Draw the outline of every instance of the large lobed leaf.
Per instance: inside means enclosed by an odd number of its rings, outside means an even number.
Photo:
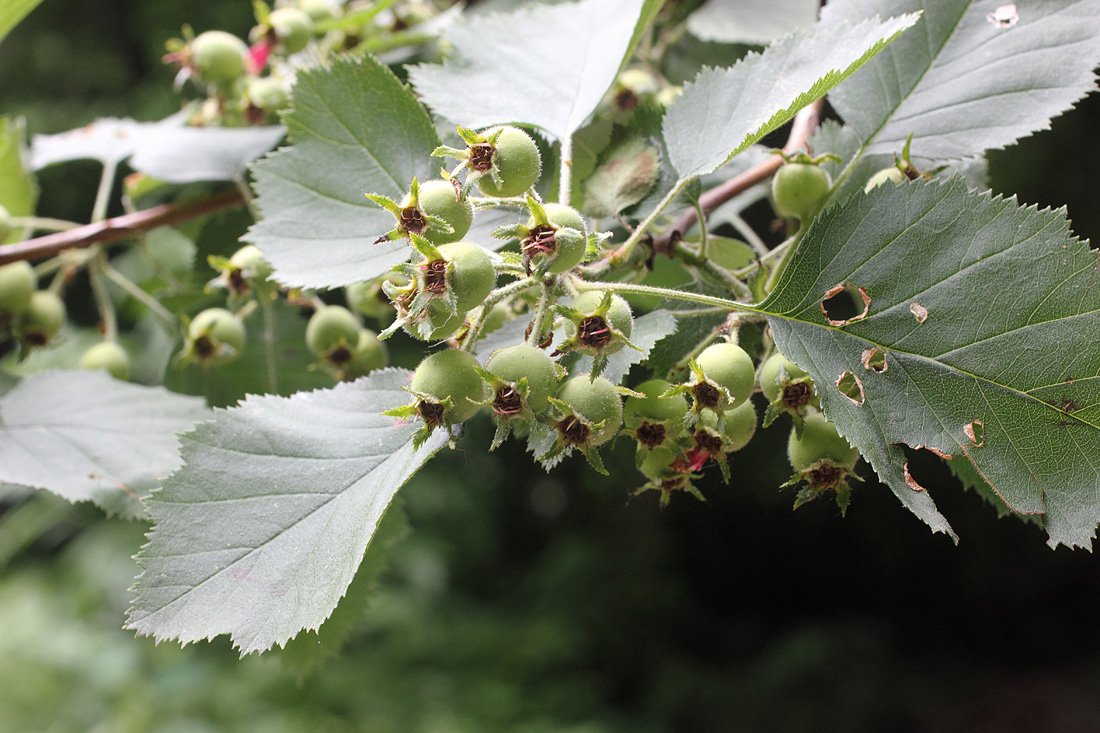
[[[869,154],[899,154],[909,135],[914,135],[911,150],[914,157],[938,162],[980,155],[984,150],[1006,146],[1027,135],[1049,127],[1049,121],[1097,87],[1093,70],[1100,62],[1100,3],[1095,0],[1049,0],[1015,3],[1017,21],[996,22],[999,0],[839,0],[829,3],[822,12],[822,23],[850,21],[876,13],[887,14],[924,10],[921,24],[861,69],[829,99],[848,125],[860,135]],[[1005,18],[1013,17],[1006,7]]]
[[[429,156],[440,143],[430,118],[412,94],[388,68],[371,57],[337,59],[330,67],[301,70],[293,90],[293,109],[283,118],[294,146],[277,151],[254,165],[257,205],[263,217],[245,237],[260,248],[275,270],[275,279],[292,286],[323,288],[341,286],[381,275],[394,265],[407,259],[411,251],[407,242],[372,243],[395,225],[392,215],[366,198],[364,193],[376,193],[400,199],[416,175],[422,180],[438,177],[440,160]]]
[[[418,92],[435,112],[460,125],[477,128],[502,123],[521,123],[534,125],[563,140],[579,128],[596,108],[638,39],[640,31],[662,4],[653,0],[583,0],[575,3],[534,6],[509,13],[461,18],[444,31],[454,50],[442,66],[422,64],[409,70]]]
[[[735,155],[792,118],[802,107],[819,98],[854,72],[917,20],[918,15],[908,14],[882,22],[868,20],[859,23],[796,33],[770,46],[762,53],[749,55],[728,69],[704,68],[665,114],[663,130],[670,161],[683,181],[713,171]]]
[[[201,399],[174,394],[158,387],[146,387],[118,381],[101,371],[45,371],[21,380],[0,397],[0,482],[46,489],[72,502],[91,500],[109,512],[129,517],[139,516],[144,512],[138,500],[159,484],[159,480],[179,466],[177,432],[185,430],[209,415]]]
[[[1018,207],[1014,201],[968,191],[960,178],[941,183],[885,186],[826,211],[813,223],[772,295],[763,304],[780,350],[810,373],[820,388],[824,410],[906,505],[938,531],[951,531],[928,495],[906,472],[906,459],[898,444],[931,449],[959,461],[971,460],[989,486],[1016,512],[1041,515],[1052,545],[1088,545],[1100,517],[1100,255],[1072,236],[1063,212]],[[828,324],[821,306],[829,291],[840,284],[865,289],[870,302],[867,316],[844,325]],[[860,382],[863,404],[857,404],[833,385],[847,372]],[[885,357],[885,371],[865,367],[867,355],[878,348]]]
[[[251,397],[182,437],[184,465],[146,502],[156,526],[137,558],[143,569],[136,582],[128,627],[160,640],[174,638],[186,643],[227,633],[242,653],[261,652],[276,644],[283,645],[303,629],[318,629],[347,590],[384,511],[399,488],[447,439],[437,431],[418,451],[410,443],[417,425],[397,423],[379,412],[410,402],[410,395],[402,389],[409,372],[389,368],[352,383],[289,397]]]

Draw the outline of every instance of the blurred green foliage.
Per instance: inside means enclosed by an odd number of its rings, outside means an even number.
[[[402,493],[412,533],[398,545],[345,650],[303,677],[276,654],[239,660],[224,639],[181,649],[120,631],[136,564],[130,559],[148,526],[106,520],[89,507],[73,507],[42,493],[0,508],[0,730],[15,732],[410,731],[983,731],[1100,729],[1100,645],[1093,621],[1100,598],[1097,561],[1089,554],[1047,550],[1037,529],[1012,520],[993,521],[991,510],[933,461],[914,471],[965,540],[958,548],[912,519],[883,486],[861,485],[846,520],[827,502],[790,512],[793,495],[775,490],[789,472],[782,460],[785,422],[759,436],[759,453],[736,455],[729,488],[711,474],[700,484],[706,504],[680,496],[662,513],[654,496],[627,497],[641,481],[625,444],[607,456],[614,489],[575,459],[544,476],[514,442],[488,456],[489,426],[475,419],[458,450],[438,456]],[[247,0],[196,3],[47,0],[0,45],[1,112],[25,116],[31,133],[56,133],[107,115],[156,119],[179,109],[170,69],[159,62],[164,40],[178,35],[182,23],[246,34],[253,17]],[[1100,237],[1095,175],[1100,156],[1090,140],[1100,121],[1096,95],[1045,132],[991,158],[992,186],[1043,206],[1067,204],[1079,235]],[[42,215],[86,219],[99,175],[94,165],[43,171]],[[224,216],[211,225],[220,246],[199,240],[202,251],[231,252],[244,220]]]

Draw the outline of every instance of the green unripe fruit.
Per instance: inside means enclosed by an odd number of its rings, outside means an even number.
[[[464,313],[481,304],[493,289],[495,285],[496,274],[488,251],[473,242],[460,241],[439,245],[438,251],[446,261],[452,263],[452,268],[447,277],[447,284],[455,295],[457,312]]]
[[[678,457],[675,451],[664,445],[660,445],[650,450],[645,450],[646,454],[642,460],[639,469],[646,477],[654,481],[662,481],[676,476],[677,472],[672,469],[672,465]]]
[[[787,163],[779,168],[772,180],[772,193],[777,214],[785,218],[795,218],[804,222],[813,217],[825,202],[831,188],[831,181],[826,171],[817,165],[806,163]]]
[[[320,21],[327,20],[333,17],[333,11],[331,6],[323,0],[298,0],[297,7],[308,15],[315,23]]]
[[[751,357],[740,347],[732,343],[724,342],[710,345],[697,356],[695,361],[707,379],[724,388],[730,393],[731,401],[725,408],[736,407],[749,398],[755,385],[755,369]],[[696,394],[697,402],[700,397],[697,390]],[[712,407],[719,404],[707,406]]]
[[[465,314],[451,314],[442,303],[434,302],[429,305],[427,321],[432,329],[427,337],[422,336],[414,324],[407,324],[405,331],[415,338],[428,341],[441,341],[450,337],[465,323]]]
[[[875,188],[888,182],[895,184],[908,180],[908,176],[895,165],[891,165],[876,172],[868,181],[863,192],[868,193]]]
[[[191,64],[204,82],[215,84],[227,84],[239,78],[244,72],[246,59],[248,55],[248,47],[242,40],[227,32],[215,30],[202,33],[191,42]]]
[[[595,315],[604,298],[604,291],[592,290],[583,292],[574,299],[569,306],[586,317],[579,323],[566,322],[565,327],[567,336],[576,341],[578,350],[583,353],[609,355],[617,352],[625,346],[625,342],[611,333],[606,326],[610,325],[626,339],[630,338],[633,326],[633,317],[628,303],[618,295],[612,295],[610,306],[604,316]]]
[[[506,382],[514,384],[524,377],[528,380],[528,389],[527,406],[535,414],[541,413],[549,407],[548,398],[556,393],[559,377],[557,366],[543,350],[531,346],[520,344],[493,352],[485,364],[485,369]]]
[[[274,111],[282,109],[289,103],[289,94],[283,82],[279,79],[272,77],[252,78],[248,83],[245,94],[252,106],[264,110]]]
[[[828,460],[847,469],[853,468],[859,456],[858,451],[849,445],[847,441],[839,435],[834,425],[824,417],[822,413],[810,410],[805,416],[801,438],[793,428],[788,443],[788,454],[791,464],[796,471],[805,471],[820,460]]]
[[[500,197],[518,196],[527,191],[538,179],[541,172],[541,158],[535,141],[524,131],[511,125],[488,129],[480,134],[488,138],[500,131],[494,144],[485,143],[469,146],[470,166],[476,175],[475,182],[481,192],[487,196]],[[502,184],[497,185],[491,173],[494,166]]]
[[[424,395],[418,404],[418,411],[428,425],[453,424],[462,422],[473,416],[481,407],[479,403],[489,399],[488,387],[477,372],[478,361],[470,354],[454,349],[434,353],[421,362],[414,374],[411,384],[411,391]],[[449,408],[443,405],[448,398],[452,402]]]
[[[272,275],[273,269],[263,258],[261,251],[253,245],[246,245],[235,252],[229,259],[230,269],[227,274],[230,288],[237,293],[245,292],[251,287],[269,290],[272,294],[277,288],[277,284],[268,282],[268,278]]]
[[[436,245],[461,240],[469,230],[473,220],[473,207],[471,202],[464,197],[459,201],[459,195],[452,183],[445,180],[438,179],[419,184],[417,208],[411,207],[411,196],[407,194],[399,205],[402,210],[402,223],[410,232],[420,234]],[[453,233],[446,233],[437,229],[427,228],[426,216],[434,216],[443,220],[453,228]]]
[[[188,326],[188,335],[191,343],[190,350],[201,363],[208,365],[228,363],[239,357],[243,350],[246,339],[246,331],[243,321],[236,315],[222,308],[210,308],[198,313]]]
[[[293,54],[305,48],[314,33],[314,21],[305,11],[295,8],[278,8],[269,14],[268,21],[280,42],[286,54]]]
[[[642,398],[631,396],[627,397],[624,408],[624,415],[628,426],[633,427],[632,423],[636,424],[646,421],[666,422],[685,418],[689,406],[687,399],[681,394],[663,398],[661,396],[671,388],[671,383],[663,379],[651,379],[635,387],[634,391],[646,395]]]
[[[314,355],[325,356],[334,350],[341,347],[347,349],[349,359],[359,339],[360,324],[357,318],[346,308],[336,305],[319,308],[311,317],[307,326],[305,336],[307,346]]]
[[[101,369],[105,370],[115,378],[121,381],[128,381],[131,371],[130,360],[126,351],[116,342],[104,341],[90,347],[82,356],[79,363],[81,368],[95,370]]]
[[[726,424],[723,432],[724,446],[725,450],[733,452],[740,450],[748,444],[755,433],[757,426],[757,413],[751,400],[746,400],[744,403],[724,413]]]
[[[0,266],[0,326],[4,325],[5,321],[9,322],[12,317],[21,313],[27,308],[37,287],[37,280],[32,266],[27,261],[19,261]]]
[[[355,375],[364,375],[388,365],[389,361],[388,349],[385,344],[378,339],[375,331],[368,329],[360,329],[352,357],[349,372]]]
[[[528,219],[526,227],[530,232],[521,242],[521,250],[524,255],[534,260],[543,259],[552,260],[547,271],[551,273],[561,273],[573,268],[583,260],[586,252],[586,226],[583,218],[577,210],[565,205],[554,203],[545,203],[542,207],[550,225],[537,225],[533,216]],[[576,231],[577,235],[557,234],[560,229],[571,229]]]
[[[66,308],[60,297],[49,291],[42,290],[33,292],[26,307],[16,320],[15,330],[20,340],[28,346],[44,346],[60,332],[66,320]]]
[[[780,394],[780,386],[779,381],[781,368],[785,371],[789,380],[793,380],[807,376],[806,372],[781,354],[775,353],[765,361],[760,370],[760,386],[763,393],[770,402],[774,402]]]
[[[610,440],[622,425],[623,415],[622,401],[613,384],[603,377],[598,377],[591,382],[588,374],[583,374],[569,380],[562,385],[556,397],[567,405],[589,425],[566,424],[570,418],[563,420],[556,426],[567,442],[575,444],[584,443],[590,446],[598,446]],[[602,422],[605,424],[597,430],[594,425]]]

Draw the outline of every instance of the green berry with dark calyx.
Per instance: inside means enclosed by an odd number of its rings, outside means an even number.
[[[634,391],[644,396],[627,396],[624,407],[624,424],[642,448],[649,449],[675,441],[683,431],[685,420],[689,407],[686,397],[680,393],[664,396],[672,388],[672,384],[663,379],[651,379],[635,387]]]
[[[278,284],[268,279],[273,273],[273,269],[263,258],[261,251],[253,245],[246,245],[235,252],[228,260],[213,256],[209,258],[210,264],[221,271],[221,275],[211,284],[217,284],[227,288],[233,294],[243,296],[253,292],[269,297],[274,297],[278,291]]]
[[[111,341],[103,341],[89,348],[81,357],[79,364],[82,369],[96,370],[100,369],[105,370],[115,378],[121,381],[129,381],[131,370],[130,360],[126,351],[118,343]]]
[[[796,219],[806,223],[818,212],[827,200],[832,184],[831,180],[827,172],[817,164],[809,162],[788,162],[781,166],[772,179],[772,194],[777,214],[782,217]]]
[[[441,295],[448,291],[453,294],[456,313],[463,314],[482,303],[495,286],[496,274],[488,251],[473,242],[459,241],[440,245],[437,250],[440,258],[425,262],[420,267],[423,277],[421,286],[424,290]]]
[[[850,476],[855,477],[852,471],[860,455],[838,432],[834,424],[826,419],[823,414],[815,410],[806,412],[801,432],[792,428],[788,443],[788,456],[796,474],[783,486],[789,486],[804,482],[808,485],[801,489],[796,497],[795,508],[829,491],[835,491],[837,502],[843,515],[849,503],[850,490],[847,480]]]
[[[238,358],[243,351],[246,340],[246,330],[243,322],[239,316],[223,308],[211,308],[198,313],[188,326],[188,342],[184,352],[184,358],[197,361],[204,366],[214,366],[228,363]]]
[[[819,400],[812,380],[806,372],[781,354],[776,353],[763,363],[759,372],[759,379],[761,390],[770,403],[764,419],[764,426],[768,427],[780,413],[786,412],[792,415],[798,426],[808,407],[818,407]]]
[[[565,318],[565,331],[567,338],[559,348],[563,353],[573,351],[598,357],[605,357],[617,352],[627,345],[633,329],[633,316],[629,305],[623,298],[608,291],[589,290],[577,296],[568,307],[559,306],[558,310]]]
[[[13,322],[16,316],[25,311],[29,305],[37,287],[37,278],[33,268],[27,261],[19,261],[0,266],[0,329],[7,327]]]
[[[568,408],[569,413],[555,427],[567,444],[593,447],[601,445],[615,436],[622,424],[622,399],[612,383],[600,376],[590,380],[590,375],[580,375],[565,382],[559,390],[556,399]]]
[[[869,179],[864,188],[864,192],[868,193],[879,186],[887,183],[898,184],[909,179],[907,175],[899,168],[895,164],[878,171]]]
[[[471,143],[468,139],[468,159],[471,175],[482,194],[494,197],[505,197],[518,196],[529,190],[537,181],[541,172],[541,158],[535,141],[523,130],[512,126],[490,128],[477,135],[480,141]]]
[[[283,81],[275,77],[254,77],[249,80],[245,90],[245,97],[251,106],[264,111],[273,112],[283,109],[289,104],[289,93]]]
[[[561,370],[543,350],[527,345],[521,344],[494,351],[486,362],[485,369],[511,387],[504,395],[497,389],[492,407],[495,413],[502,416],[518,414],[525,405],[533,414],[542,414],[549,406],[549,397],[556,395]],[[522,378],[527,380],[528,394],[523,404],[518,404],[514,387]]]
[[[268,17],[268,22],[278,40],[280,50],[287,55],[296,53],[304,49],[314,34],[314,22],[310,15],[300,9],[285,7],[271,11]]]
[[[481,406],[489,397],[489,390],[479,373],[477,360],[470,354],[456,350],[445,350],[433,354],[423,360],[414,373],[410,387],[411,392],[417,396],[416,411],[428,427],[447,426],[463,422],[477,413]]]
[[[554,274],[568,271],[582,262],[587,250],[587,230],[583,217],[576,209],[562,204],[548,203],[541,205],[542,215],[536,210],[525,225],[526,232],[519,242],[525,260],[533,263],[547,261],[546,272]]]
[[[40,347],[49,344],[60,332],[66,320],[66,309],[64,303],[59,296],[47,290],[33,292],[26,307],[15,321],[14,330],[20,341],[27,347]]]
[[[343,306],[330,305],[318,309],[311,317],[307,326],[305,336],[307,346],[311,352],[325,362],[337,367],[345,367],[351,360],[359,339],[360,324],[356,316]]]
[[[694,409],[696,413],[707,410],[723,413],[745,402],[752,393],[755,383],[755,368],[751,357],[738,345],[727,342],[721,342],[706,347],[691,363],[693,378],[684,388],[694,397]]]
[[[223,31],[215,30],[202,33],[190,43],[190,64],[201,80],[209,84],[228,85],[243,75],[248,55],[248,47],[242,40],[231,34]]]
[[[458,184],[451,180],[436,179],[421,183],[414,177],[408,194],[399,202],[377,194],[365,194],[375,203],[390,211],[397,218],[397,225],[374,243],[408,238],[412,234],[419,234],[434,245],[461,240],[469,230],[473,220],[473,206]]]

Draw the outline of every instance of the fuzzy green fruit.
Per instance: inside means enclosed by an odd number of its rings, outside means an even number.
[[[695,361],[707,379],[730,392],[731,402],[727,405],[723,405],[723,410],[738,406],[748,399],[752,392],[755,384],[755,368],[751,357],[740,347],[731,343],[723,342],[710,345],[697,356]]]
[[[469,147],[470,163],[477,187],[485,196],[502,197],[519,196],[531,188],[537,181],[541,172],[541,158],[536,143],[525,131],[512,126],[502,126],[483,131],[482,135],[488,138],[499,132],[494,144],[484,143]],[[494,166],[502,184],[498,186],[492,175]]]
[[[19,339],[29,347],[46,346],[61,330],[66,320],[66,308],[63,301],[55,294],[46,290],[38,290],[32,294],[26,307],[15,322],[15,331]]]
[[[37,279],[32,266],[27,261],[19,261],[0,266],[0,327],[6,322],[10,322],[12,318],[26,310],[37,287]]]
[[[559,423],[558,428],[569,443],[584,443],[592,447],[600,445],[610,440],[622,426],[623,414],[622,401],[613,384],[603,377],[598,377],[592,382],[588,374],[583,374],[566,381],[559,390],[557,398],[567,405],[588,424],[581,430],[575,425],[562,426],[568,419]],[[597,430],[594,426],[602,422],[604,424]]]
[[[358,319],[346,308],[336,305],[331,305],[319,309],[313,314],[308,323],[305,336],[307,346],[314,355],[325,356],[335,349],[342,347],[348,349],[349,355],[358,343],[360,327]]]
[[[528,380],[529,393],[527,399],[527,407],[536,414],[543,413],[549,406],[548,398],[556,393],[559,379],[558,367],[543,350],[527,345],[521,344],[494,351],[486,362],[485,369],[506,382],[514,384],[524,377]]]
[[[832,184],[827,172],[818,165],[807,163],[787,163],[779,168],[772,180],[772,193],[776,211],[781,217],[798,219],[804,222],[813,217],[826,201]]]
[[[126,351],[117,342],[104,341],[90,347],[81,357],[79,366],[84,369],[96,370],[100,369],[105,370],[115,378],[121,381],[129,381],[131,370],[130,360]]]
[[[560,273],[571,269],[582,261],[586,253],[586,226],[583,218],[577,210],[569,206],[555,203],[542,204],[549,225],[538,225],[532,215],[525,225],[529,233],[521,242],[521,251],[534,262],[543,259],[551,260],[547,271],[551,273]],[[565,229],[574,232],[563,232],[559,237],[559,231]]]
[[[875,188],[888,182],[892,183],[896,185],[904,181],[908,180],[908,176],[895,165],[891,165],[876,172],[868,181],[863,192],[868,193]]]
[[[297,8],[278,8],[269,14],[268,21],[286,54],[293,54],[304,49],[313,36],[314,32],[314,22],[310,15]]]
[[[489,389],[476,370],[478,363],[473,356],[465,352],[454,350],[447,350],[432,354],[421,362],[414,374],[410,387],[413,392],[423,395],[418,404],[418,411],[428,425],[453,424],[463,422],[478,412],[482,403],[489,398]],[[444,403],[449,399],[451,403],[448,408]]]
[[[826,460],[849,469],[853,468],[859,457],[858,451],[849,445],[847,441],[837,433],[836,427],[819,412],[810,411],[806,413],[801,438],[793,428],[788,443],[788,454],[791,464],[796,471],[805,471],[821,460]]]
[[[473,220],[473,205],[466,197],[460,198],[454,186],[450,181],[435,179],[419,184],[417,207],[412,207],[411,194],[405,196],[399,205],[402,211],[402,218],[411,233],[419,233],[435,245],[461,240],[469,230]],[[427,222],[425,216],[434,216],[443,220],[453,228],[453,232],[448,233],[432,228],[417,229],[425,225],[416,222]],[[411,220],[412,226],[407,225]]]
[[[387,346],[377,338],[377,333],[369,329],[359,329],[357,342],[353,352],[349,369],[349,375],[354,376],[365,375],[373,371],[389,365],[389,356]]]
[[[608,324],[620,333],[624,339],[630,339],[633,327],[633,316],[628,303],[619,295],[612,295],[610,306],[604,316],[595,314],[604,299],[605,291],[591,290],[580,293],[569,306],[584,316],[580,323],[565,321],[566,336],[575,341],[578,352],[596,355],[609,355],[620,351],[625,345],[624,340],[615,336],[607,329]]]
[[[443,259],[452,264],[451,272],[447,276],[447,284],[455,296],[457,311],[462,314],[481,304],[493,289],[495,285],[496,273],[487,250],[467,240],[439,245],[438,250]]]
[[[210,308],[198,313],[188,326],[189,350],[199,362],[205,365],[212,365],[228,363],[239,357],[243,350],[246,340],[246,331],[243,321],[236,315],[223,308]]]
[[[242,40],[227,32],[215,30],[205,32],[196,37],[190,44],[191,64],[201,79],[207,83],[224,85],[236,80],[244,73],[246,59],[248,55],[248,47]]]

